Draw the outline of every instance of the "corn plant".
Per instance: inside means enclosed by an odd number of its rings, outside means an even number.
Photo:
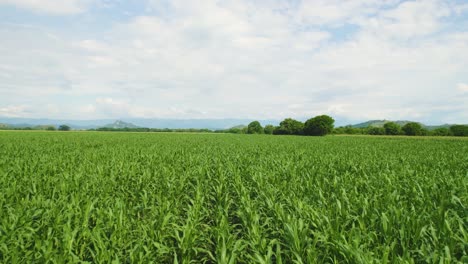
[[[298,263],[468,263],[468,140],[460,138],[422,138],[349,136],[307,137],[213,134],[94,133],[14,132],[0,132],[0,263]]]

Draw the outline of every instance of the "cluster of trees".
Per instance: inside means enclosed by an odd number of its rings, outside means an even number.
[[[234,128],[217,132],[233,133],[246,134],[262,134],[285,135],[296,135],[319,136],[323,136],[332,132],[334,127],[334,120],[332,117],[325,115],[322,115],[311,118],[304,123],[300,121],[291,118],[287,118],[280,122],[279,126],[267,125],[263,128],[258,121],[254,121],[249,124],[246,128]]]
[[[455,125],[450,127],[450,131],[451,135],[456,136],[468,136],[468,125]]]
[[[67,125],[61,125],[57,127],[53,125],[38,125],[40,126],[26,127],[18,127],[2,126],[1,129],[6,130],[38,130],[57,131],[55,130],[62,131],[70,131],[71,129],[71,127]]]
[[[208,133],[212,132],[219,133],[250,134],[294,135],[323,136],[331,133],[336,134],[352,134],[375,135],[396,135],[419,136],[468,136],[468,125],[453,125],[449,127],[442,127],[431,130],[426,129],[420,123],[410,122],[402,126],[394,122],[387,122],[381,127],[373,127],[359,128],[348,126],[334,128],[334,119],[326,115],[320,115],[303,122],[291,118],[287,118],[280,122],[279,126],[267,125],[263,128],[259,121],[253,121],[245,127],[235,127],[225,130],[219,130],[213,131],[209,129],[172,129],[166,128],[162,129],[156,128],[117,128],[103,127],[95,129],[90,129],[87,131],[103,131],[126,132],[179,132]],[[50,125],[27,127],[18,127],[0,126],[4,130],[27,130],[70,131],[71,127],[67,125],[61,125],[57,127]]]
[[[447,128],[443,127],[437,128],[433,130],[429,130],[423,127],[420,123],[414,122],[409,122],[402,126],[394,122],[386,122],[383,127],[377,127],[355,128],[351,126],[339,127],[334,129],[333,134],[356,134],[379,135],[396,135],[419,136],[468,136],[468,125],[454,125]]]
[[[59,131],[70,131],[71,129],[71,127],[67,125],[60,125],[58,128]]]

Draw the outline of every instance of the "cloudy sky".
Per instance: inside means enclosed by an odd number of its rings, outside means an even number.
[[[138,117],[149,118],[248,118],[263,119],[302,118],[324,113],[349,121],[364,121],[370,119],[409,119],[431,124],[446,123],[468,123],[468,0],[430,0],[412,1],[390,0],[196,0],[0,0],[0,116],[7,117],[86,119]]]

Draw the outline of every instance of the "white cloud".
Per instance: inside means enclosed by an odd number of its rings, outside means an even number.
[[[85,39],[87,40],[82,40],[77,42],[75,45],[80,48],[86,51],[91,52],[104,52],[110,48],[107,44],[101,42],[93,39]]]
[[[457,15],[459,15],[463,14],[463,13],[468,11],[468,3],[466,4],[458,4],[457,6],[457,4],[453,6],[453,9]]]
[[[305,0],[300,2],[300,6],[298,10],[297,15],[302,22],[319,25],[338,26],[351,21],[372,15],[378,12],[380,8],[393,6],[399,2],[398,0],[351,0],[347,1],[337,0]]]
[[[395,8],[378,12],[376,17],[368,18],[360,18],[360,25],[373,34],[388,38],[394,37],[399,38],[409,38],[427,35],[435,32],[441,29],[444,25],[442,19],[451,15],[453,11],[448,4],[442,1],[430,0],[425,0],[423,1],[413,1],[403,2]]]
[[[157,1],[151,4],[153,11],[164,8],[164,12],[147,12],[126,20],[115,22],[101,34],[80,34],[74,35],[56,30],[30,28],[0,27],[0,33],[5,41],[0,42],[0,84],[0,106],[22,104],[26,99],[34,109],[45,103],[56,104],[59,110],[53,115],[114,118],[121,117],[235,117],[266,118],[305,117],[325,112],[355,120],[382,118],[431,120],[436,117],[438,123],[456,116],[461,119],[466,108],[454,107],[461,102],[453,88],[467,82],[462,76],[468,75],[468,32],[454,29],[449,15],[456,16],[459,6],[436,0],[403,2],[397,1],[357,0],[353,1],[305,1],[297,6],[290,2],[264,1],[200,1],[196,2],[173,0],[168,7]],[[434,117],[434,111],[450,112],[450,116]],[[346,31],[346,37],[340,36],[340,31]],[[35,110],[36,115],[48,113]],[[347,32],[350,24],[356,27]]]
[[[80,108],[80,111],[84,114],[88,115],[93,115],[94,118],[98,117],[101,118],[130,118],[156,118],[160,117],[169,118],[178,118],[182,117],[189,118],[199,118],[204,117],[205,112],[185,107],[174,107],[176,106],[164,107],[154,106],[152,107],[142,106],[128,102],[128,100],[119,100],[112,98],[97,98],[94,104],[90,104]]]
[[[0,5],[4,4],[7,5],[12,5],[16,6],[20,8],[28,9],[40,13],[44,13],[56,15],[60,15],[75,14],[80,13],[85,11],[88,6],[92,0],[0,0]]]
[[[458,91],[465,93],[468,93],[468,84],[464,83],[461,83],[457,84],[457,87]]]
[[[21,117],[28,113],[28,107],[24,105],[11,105],[4,107],[0,107],[0,116],[11,117]]]

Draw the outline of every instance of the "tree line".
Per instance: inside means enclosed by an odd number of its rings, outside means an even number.
[[[419,123],[415,122],[411,122],[407,123],[402,126],[394,122],[387,122],[381,127],[373,127],[373,126],[362,128],[357,128],[350,126],[339,127],[334,129],[333,134],[345,134],[382,135],[386,135],[395,136],[399,135],[414,136],[468,136],[468,125],[454,125],[447,127],[441,127],[434,129],[430,130],[424,127]]]
[[[335,120],[331,117],[327,115],[321,115],[308,119],[305,123],[291,118],[287,118],[280,122],[279,126],[267,125],[264,127],[261,126],[260,122],[256,121],[251,122],[247,127],[240,129],[231,129],[219,131],[219,132],[253,134],[261,134],[284,135],[295,135],[318,136],[323,136],[332,133],[334,128],[334,124]]]
[[[254,121],[250,123],[245,127],[235,127],[228,129],[221,130],[199,129],[140,128],[117,128],[103,127],[95,129],[88,129],[88,131],[136,132],[174,132],[197,133],[222,133],[245,134],[294,135],[317,136],[323,136],[329,134],[370,135],[386,135],[395,136],[399,135],[416,136],[468,136],[468,125],[453,125],[449,127],[441,127],[431,130],[427,129],[419,123],[415,122],[409,122],[402,126],[394,122],[387,122],[381,127],[372,126],[361,128],[349,126],[334,127],[335,120],[331,117],[327,115],[320,115],[303,122],[290,118],[283,119],[278,126],[271,125],[262,126],[259,121]],[[29,130],[68,131],[72,128],[67,125],[61,125],[57,127],[50,125],[45,126],[25,127],[1,127],[2,130]]]
[[[333,132],[335,120],[331,117],[326,115],[321,115],[310,119],[305,122],[304,123],[290,118],[283,120],[278,126],[268,125],[263,128],[259,121],[250,122],[247,127],[237,128],[232,128],[224,130],[217,130],[213,131],[208,129],[171,129],[167,128],[163,129],[149,128],[114,128],[104,127],[95,129],[91,129],[88,131],[109,131],[120,132],[118,131],[127,132],[191,132],[202,133],[206,132],[223,133],[246,134],[262,134],[285,135],[299,135],[322,136],[329,134]]]
[[[32,126],[20,127],[0,126],[0,129],[3,130],[37,130],[56,131],[70,131],[71,129],[71,127],[67,125],[60,125],[57,127],[53,125],[39,125],[37,126]]]
[[[251,122],[247,127],[241,128],[234,128],[216,131],[222,133],[247,134],[262,134],[285,135],[309,135],[322,136],[327,134],[372,135],[386,135],[395,136],[399,135],[414,136],[468,136],[468,125],[453,125],[449,127],[442,127],[431,130],[427,129],[417,122],[409,122],[402,126],[394,122],[387,122],[381,127],[372,126],[360,128],[349,126],[338,127],[334,128],[334,119],[326,115],[322,115],[310,119],[303,123],[303,122],[290,118],[284,119],[279,126],[267,125],[263,128],[258,121]]]

